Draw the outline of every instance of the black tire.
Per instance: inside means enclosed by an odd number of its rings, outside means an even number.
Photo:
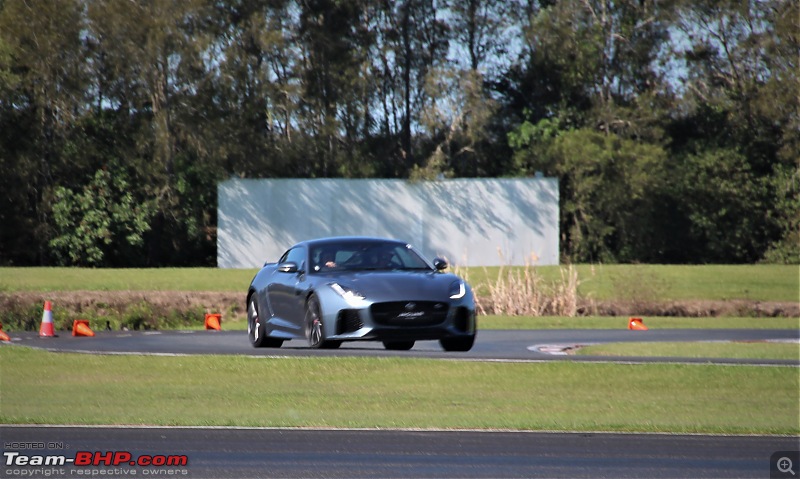
[[[462,352],[469,351],[474,344],[475,339],[475,335],[466,337],[450,338],[440,339],[440,344],[445,351],[452,352]]]
[[[247,317],[248,323],[248,337],[253,347],[258,348],[266,347],[273,348],[280,348],[284,340],[269,337],[266,333],[266,329],[264,324],[259,317],[259,308],[257,299],[255,293],[249,297],[248,302]]]
[[[415,341],[383,341],[383,344],[386,350],[391,350],[406,351],[411,349],[415,345]]]
[[[305,326],[306,337],[308,341],[309,347],[316,349],[336,349],[341,345],[341,341],[335,341],[327,340],[325,336],[325,329],[319,301],[315,295],[311,295],[306,303]]]

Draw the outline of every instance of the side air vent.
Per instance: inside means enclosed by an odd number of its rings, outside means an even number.
[[[346,309],[339,312],[336,324],[336,334],[342,334],[357,331],[363,327],[363,323],[360,317],[358,310],[350,310]]]

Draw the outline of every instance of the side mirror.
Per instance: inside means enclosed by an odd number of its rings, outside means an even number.
[[[279,272],[288,273],[297,273],[298,271],[298,265],[294,262],[286,262],[278,265],[278,270]]]
[[[446,260],[438,257],[434,259],[433,263],[436,270],[441,271],[447,268],[448,264]]]

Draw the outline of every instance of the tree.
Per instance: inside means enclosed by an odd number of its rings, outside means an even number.
[[[69,135],[71,123],[85,108],[86,73],[82,59],[86,55],[80,33],[85,27],[81,2],[74,0],[36,5],[19,0],[9,0],[0,4],[0,71],[1,115],[0,124],[3,128],[3,178],[1,185],[11,203],[2,203],[5,244],[13,244],[11,253],[23,260],[43,263],[49,259],[45,243],[38,238],[47,238],[50,218],[47,200],[60,177],[67,175],[73,166],[61,162],[60,151]]]
[[[790,0],[664,0],[463,0],[352,0],[191,0],[172,2],[67,0],[37,4],[21,0],[0,0],[0,188],[0,264],[48,264],[53,263],[171,265],[214,264],[217,180],[229,177],[408,177],[536,175],[537,170],[561,179],[563,255],[573,261],[743,262],[799,261],[800,255],[800,3]],[[143,207],[135,216],[149,221],[146,232],[119,209]],[[100,193],[119,179],[132,197]],[[81,220],[97,231],[81,230]]]
[[[78,193],[63,187],[57,187],[54,196],[53,215],[56,231],[49,244],[58,263],[64,265],[89,266],[129,266],[137,264],[136,258],[142,258],[143,236],[149,229],[149,223],[152,213],[152,202],[136,201],[129,191],[129,185],[122,171],[111,172],[103,169],[97,171],[91,181]]]
[[[412,179],[434,179],[440,175],[477,176],[481,173],[479,164],[485,162],[480,150],[489,137],[488,127],[495,109],[495,102],[487,96],[483,87],[483,77],[478,71],[469,70],[431,69],[428,74],[425,92],[430,101],[422,111],[421,125],[433,141],[435,148],[422,169],[415,165],[411,174]]]
[[[730,178],[738,179],[733,204],[723,211],[736,211],[735,225],[729,220],[716,225],[708,224],[708,204],[694,201],[691,197],[682,202],[696,229],[699,217],[704,218],[702,231],[725,230],[730,235],[713,242],[706,261],[720,261],[723,256],[729,261],[746,262],[759,260],[772,245],[783,250],[797,238],[800,196],[796,180],[800,158],[800,100],[796,93],[800,88],[800,79],[797,74],[800,45],[797,32],[800,9],[796,2],[786,1],[710,2],[712,1],[682,3],[677,26],[683,34],[682,46],[674,46],[683,64],[686,93],[678,111],[686,112],[671,124],[671,136],[676,139],[672,146],[674,155],[684,160],[676,175],[686,175],[683,185],[693,184],[696,174],[711,168],[708,158],[716,159],[720,164],[714,167],[727,178],[707,183],[705,188],[723,198],[731,194],[724,188]],[[707,234],[702,233],[697,239],[701,241]]]
[[[105,104],[124,113],[136,123],[132,133],[137,148],[134,154],[124,159],[139,175],[133,180],[139,184],[144,197],[154,201],[155,211],[147,238],[149,264],[154,265],[183,258],[179,238],[195,218],[187,218],[184,204],[194,200],[190,193],[179,191],[178,182],[181,175],[175,166],[180,162],[211,162],[207,156],[210,149],[202,136],[203,106],[196,94],[212,76],[206,61],[212,40],[208,17],[212,15],[208,3],[203,0],[188,0],[180,2],[152,3],[128,2],[98,2],[89,4],[88,17],[91,27],[86,36],[92,45],[95,80],[99,90],[104,90]],[[209,167],[208,172],[218,174],[215,168]],[[209,241],[206,248],[213,248],[213,242]]]
[[[631,138],[659,139],[660,134],[655,120],[663,108],[664,74],[657,66],[662,44],[668,33],[670,10],[650,3],[631,0],[620,2],[580,0],[570,0],[534,9],[530,22],[524,30],[525,37],[522,64],[510,69],[509,97],[518,102],[517,109],[529,112],[529,119],[535,123],[544,118],[552,118],[557,115],[576,126],[585,126]]]
[[[353,156],[358,156],[358,144],[373,125],[368,105],[372,97],[369,73],[367,68],[369,51],[374,38],[362,16],[367,2],[337,2],[329,0],[307,0],[300,3],[299,35],[301,60],[297,74],[304,87],[300,104],[301,120],[311,134],[305,139],[314,146],[311,156],[317,162],[308,174],[312,176],[346,176],[358,170],[357,162],[350,161]]]
[[[303,128],[297,123],[301,89],[296,77],[299,58],[296,38],[297,18],[291,12],[287,1],[237,1],[217,2],[212,29],[214,39],[211,43],[215,67],[198,92],[198,103],[202,109],[203,121],[197,122],[213,147],[208,156],[219,159],[220,168],[229,174],[245,177],[270,177],[283,175],[287,170],[294,169],[300,174],[306,172],[306,164],[298,165],[304,156],[301,144]]]
[[[536,125],[527,122],[510,135],[509,141],[516,150],[515,162],[521,173],[528,174],[536,170],[559,178],[561,247],[564,257],[570,262],[626,262],[658,259],[658,249],[653,249],[662,186],[664,182],[665,151],[659,146],[622,138],[616,135],[589,129],[562,129],[555,121],[543,120]]]
[[[499,73],[501,68],[505,67],[502,62],[510,53],[510,45],[514,43],[510,32],[515,13],[521,8],[518,1],[482,0],[450,1],[449,7],[451,30],[453,34],[453,42],[461,51],[456,60],[460,67],[475,72],[479,71],[486,76],[493,76]]]

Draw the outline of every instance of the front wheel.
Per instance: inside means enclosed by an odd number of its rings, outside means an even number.
[[[475,335],[465,337],[447,338],[439,340],[440,344],[445,351],[464,352],[470,350],[474,344],[475,339]]]
[[[258,348],[266,347],[277,348],[282,345],[283,340],[274,338],[267,336],[264,323],[259,316],[259,305],[254,293],[249,299],[248,304],[248,336],[252,346]]]
[[[325,330],[319,302],[316,296],[312,295],[307,302],[306,308],[305,323],[306,337],[311,348],[318,349],[333,349],[337,348],[341,345],[341,341],[335,341],[327,340],[325,336]]]

